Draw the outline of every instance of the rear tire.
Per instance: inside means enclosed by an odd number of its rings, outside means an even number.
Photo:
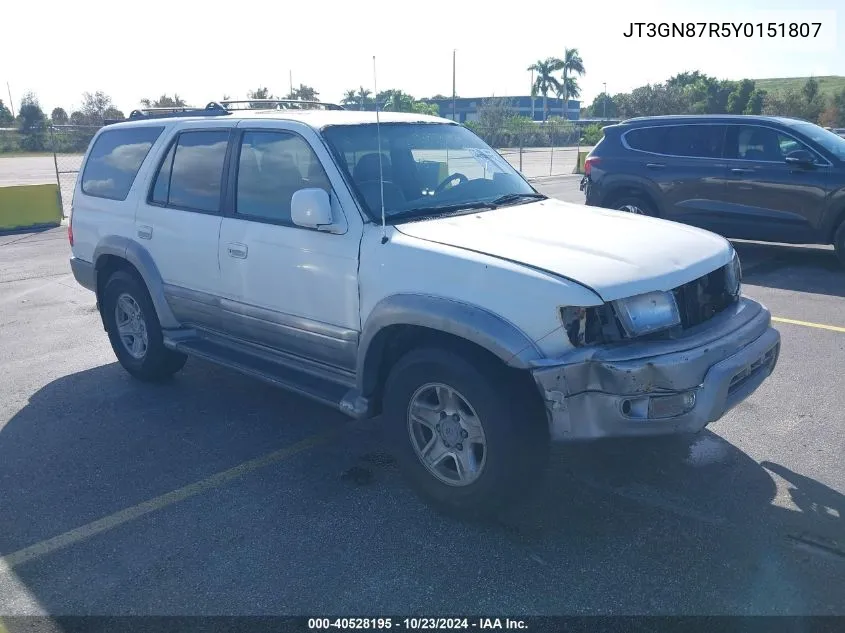
[[[153,304],[145,285],[137,276],[120,269],[107,280],[102,297],[102,314],[113,350],[120,364],[135,378],[148,382],[159,382],[169,378],[183,367],[187,359],[186,355],[167,349],[164,345],[161,327]]]
[[[393,368],[385,385],[384,410],[388,436],[400,468],[415,490],[439,509],[468,518],[494,515],[520,499],[541,480],[547,464],[549,449],[548,427],[538,396],[535,400],[521,382],[487,359],[472,359],[444,348],[433,347],[414,350],[402,357]]]
[[[834,246],[835,252],[841,264],[845,267],[845,221],[843,221],[838,228],[834,237]]]
[[[614,198],[606,207],[639,215],[643,215],[651,217],[657,217],[657,213],[654,205],[643,196],[633,194],[629,195],[624,195]]]

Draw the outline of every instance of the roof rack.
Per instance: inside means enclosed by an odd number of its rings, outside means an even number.
[[[249,99],[245,100],[224,100],[219,103],[228,110],[260,109],[310,109],[343,110],[345,109],[338,104],[315,101],[308,101],[292,99]],[[232,108],[231,105],[245,105],[245,107],[238,107]],[[256,107],[256,105],[261,106],[269,106],[267,107]],[[306,108],[303,106],[310,106]]]
[[[231,114],[234,110],[261,109],[277,110],[282,109],[310,109],[345,110],[342,106],[332,103],[286,99],[250,99],[248,100],[229,100],[209,102],[204,108],[198,108],[194,106],[154,107],[133,110],[128,116],[128,120],[180,117],[209,116],[223,116]],[[113,120],[109,123],[114,123],[119,121]]]
[[[170,117],[211,116],[229,115],[230,111],[218,102],[210,102],[203,108],[198,108],[191,106],[165,107],[146,108],[133,110],[127,118],[130,120]]]

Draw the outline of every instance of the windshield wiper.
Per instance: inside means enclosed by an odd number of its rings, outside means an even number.
[[[476,201],[457,204],[415,208],[389,214],[388,220],[397,220],[419,218],[435,215],[458,214],[463,211],[469,211],[481,209],[495,209],[497,205],[491,202]]]
[[[491,201],[475,201],[455,204],[426,207],[422,207],[400,211],[389,215],[388,219],[395,221],[397,220],[420,219],[436,215],[459,215],[465,212],[482,209],[493,209],[523,201],[548,199],[544,194],[533,193],[511,193],[503,195]]]
[[[531,193],[511,193],[503,195],[493,200],[490,204],[496,207],[510,204],[524,200],[544,200],[548,198],[548,196],[538,193]]]

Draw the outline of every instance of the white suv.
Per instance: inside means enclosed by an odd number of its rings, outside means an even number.
[[[697,432],[751,394],[775,368],[781,342],[765,307],[741,295],[740,265],[730,242],[709,232],[663,220],[560,202],[541,195],[498,154],[466,128],[446,119],[408,114],[359,112],[332,108],[237,110],[231,105],[210,104],[204,109],[166,114],[137,112],[127,121],[105,127],[93,138],[77,181],[69,230],[72,269],[78,282],[95,292],[102,320],[118,360],[140,380],[166,379],[193,355],[250,374],[315,399],[357,418],[384,414],[401,467],[418,490],[441,506],[471,512],[495,509],[516,498],[541,475],[549,442]]]

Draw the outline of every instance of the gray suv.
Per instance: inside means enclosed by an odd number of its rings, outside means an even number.
[[[724,115],[640,117],[604,128],[604,137],[587,157],[581,186],[587,204],[656,216],[710,230],[725,237],[785,243],[834,244],[839,259],[845,264],[845,138],[806,121],[779,117]]]

